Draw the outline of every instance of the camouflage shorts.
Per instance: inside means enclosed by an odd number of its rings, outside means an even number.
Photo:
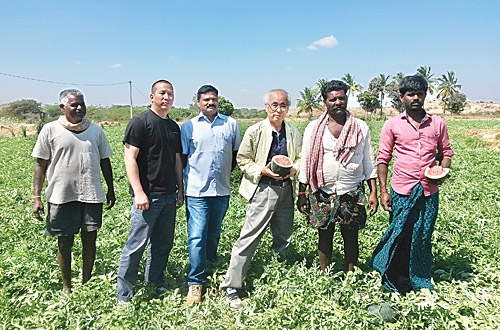
[[[314,194],[308,193],[307,196],[311,206],[310,212],[307,218],[309,227],[315,228],[326,229],[332,222],[348,226],[352,229],[360,229],[366,226],[366,212],[365,207],[366,201],[366,197],[363,184],[360,184],[357,189],[340,196],[334,194],[330,195],[319,189]]]

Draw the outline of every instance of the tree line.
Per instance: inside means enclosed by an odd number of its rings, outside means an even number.
[[[391,99],[391,105],[400,112],[404,111],[400,98],[398,87],[405,74],[399,72],[392,77],[389,75],[381,74],[373,78],[370,82],[366,90],[357,82],[351,74],[347,73],[341,78],[349,87],[347,95],[355,95],[361,107],[369,113],[376,113],[377,109],[382,116],[383,112],[383,103],[386,96]],[[453,71],[449,71],[440,77],[436,78],[431,72],[431,67],[421,66],[417,69],[415,74],[420,75],[425,78],[429,86],[428,93],[431,95],[437,91],[437,99],[440,99],[443,106],[443,112],[448,112],[451,114],[456,114],[462,112],[467,104],[466,95],[460,92],[461,88]],[[310,119],[314,111],[322,109],[320,92],[323,86],[327,83],[328,79],[321,79],[317,80],[315,88],[306,87],[300,93],[301,97],[298,101],[297,106],[297,114],[306,113]]]
[[[349,87],[347,95],[355,95],[360,105],[366,112],[383,114],[383,102],[386,97],[390,97],[392,107],[401,112],[403,111],[398,88],[400,82],[405,75],[400,72],[393,76],[381,74],[371,80],[366,90],[348,73],[341,78]],[[443,105],[443,111],[452,114],[457,114],[463,111],[467,103],[466,95],[460,92],[461,86],[452,70],[437,78],[431,72],[431,67],[420,66],[415,73],[424,77],[427,81],[429,86],[428,92],[431,96],[437,91],[437,97]],[[11,103],[1,109],[0,117],[43,125],[45,123],[57,119],[60,114],[60,109],[58,105],[43,105],[35,100],[29,99],[23,99]],[[310,120],[315,110],[322,110],[320,90],[329,80],[322,78],[317,81],[315,88],[306,87],[301,91],[296,108],[297,114],[306,113]],[[92,120],[97,122],[104,121],[116,121],[121,122],[130,120],[130,105],[113,105],[109,107],[95,106],[87,106],[87,116]],[[219,112],[226,115],[231,115],[236,118],[264,118],[267,114],[261,109],[249,109],[245,108],[235,109],[231,101],[219,95]],[[199,112],[195,94],[188,108],[181,108],[173,107],[168,114],[174,121],[182,121],[196,116]],[[132,114],[137,114],[145,109],[147,105],[133,107]]]
[[[0,118],[11,119],[9,120],[20,121],[31,124],[39,124],[40,128],[43,124],[56,119],[62,114],[59,105],[55,104],[49,105],[43,105],[42,103],[32,99],[23,99],[12,102],[0,109]],[[129,120],[131,115],[130,106],[126,105],[99,106],[87,105],[87,117],[95,122],[110,121],[121,122],[125,122]],[[262,109],[249,109],[245,108],[235,109],[233,103],[223,96],[219,96],[219,113],[238,118],[264,118],[266,115]],[[176,121],[182,121],[193,117],[199,114],[199,110],[195,96],[188,108],[172,107],[169,112],[169,117]],[[132,115],[138,114],[146,109],[148,105],[142,105],[140,106],[134,106],[132,110]]]

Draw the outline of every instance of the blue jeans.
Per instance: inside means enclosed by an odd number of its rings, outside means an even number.
[[[130,232],[122,253],[117,278],[117,299],[121,301],[131,301],[133,294],[133,287],[137,280],[139,267],[146,244],[148,244],[148,252],[145,273],[145,282],[153,284],[158,287],[164,285],[164,274],[168,260],[169,254],[173,245],[175,225],[176,209],[176,194],[165,195],[149,197],[149,209],[143,211],[136,208],[133,198]]]
[[[212,261],[216,259],[222,221],[229,206],[229,195],[227,196],[201,197],[186,197],[186,209],[188,237],[188,248],[190,267],[188,274],[188,285],[199,284],[205,283],[207,278],[207,261]]]

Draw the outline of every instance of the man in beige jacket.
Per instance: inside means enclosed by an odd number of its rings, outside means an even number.
[[[225,293],[230,307],[235,310],[242,306],[237,290],[242,288],[244,277],[259,243],[266,229],[270,225],[273,236],[273,242],[272,249],[278,254],[280,259],[284,259],[286,250],[291,241],[294,213],[294,189],[295,177],[300,164],[300,153],[302,145],[302,138],[297,128],[284,121],[290,105],[290,96],[285,90],[275,89],[267,92],[264,98],[267,115],[266,119],[249,127],[245,133],[237,155],[237,162],[244,174],[239,191],[241,195],[249,201],[246,213],[245,222],[238,239],[235,243],[232,252],[230,264],[223,283],[219,286]],[[294,163],[290,173],[283,177],[271,170],[270,165],[271,158],[276,155],[284,155],[289,157]]]

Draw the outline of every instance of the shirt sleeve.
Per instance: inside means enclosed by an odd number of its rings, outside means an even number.
[[[451,144],[448,133],[448,130],[444,120],[442,120],[440,130],[439,128],[440,133],[440,137],[438,140],[438,150],[436,158],[441,161],[444,158],[451,158],[454,154],[454,153],[451,148]]]
[[[390,120],[383,125],[380,137],[379,143],[379,147],[376,162],[376,164],[389,164],[392,158],[392,154],[394,145],[394,138],[392,130],[392,126]]]
[[[301,154],[300,168],[298,178],[299,182],[306,184],[307,183],[306,170],[306,160],[309,154],[310,150],[310,144],[311,134],[312,130],[315,125],[315,122],[310,122],[312,123],[309,123],[304,132]]]
[[[182,150],[182,154],[187,155],[191,154],[190,153],[190,141],[192,136],[193,130],[193,125],[191,121],[188,121],[183,124],[182,125],[180,130],[181,140]]]
[[[301,159],[301,155],[303,143],[303,138],[298,129],[294,126],[293,127],[294,136],[295,144],[294,142],[295,147],[294,154],[295,152],[294,163],[293,167],[295,168],[298,173],[300,173]]]
[[[371,137],[370,132],[368,126],[367,128],[365,137],[365,141],[363,153],[363,169],[365,177],[365,180],[372,179],[377,177],[377,173],[375,164],[374,159],[374,153],[371,141]]]
[[[113,152],[110,145],[108,140],[103,130],[98,126],[99,132],[99,144],[98,149],[99,147],[100,160],[105,159],[111,157],[113,154]]]
[[[144,140],[144,136],[145,128],[143,122],[138,119],[134,116],[129,122],[126,128],[124,137],[123,142],[131,145],[140,149]]]
[[[241,142],[237,155],[237,161],[238,165],[243,172],[246,178],[257,185],[261,177],[262,166],[257,164],[256,161],[257,145],[259,142],[255,140],[257,138],[247,129]]]
[[[48,124],[47,124],[42,127],[42,128],[39,134],[33,150],[31,156],[37,158],[48,160],[51,158],[51,153],[50,146],[48,142],[48,136],[49,132],[48,128]]]
[[[241,144],[241,135],[239,126],[237,122],[235,120],[234,123],[234,128],[233,147],[233,151],[237,151],[239,148]]]

